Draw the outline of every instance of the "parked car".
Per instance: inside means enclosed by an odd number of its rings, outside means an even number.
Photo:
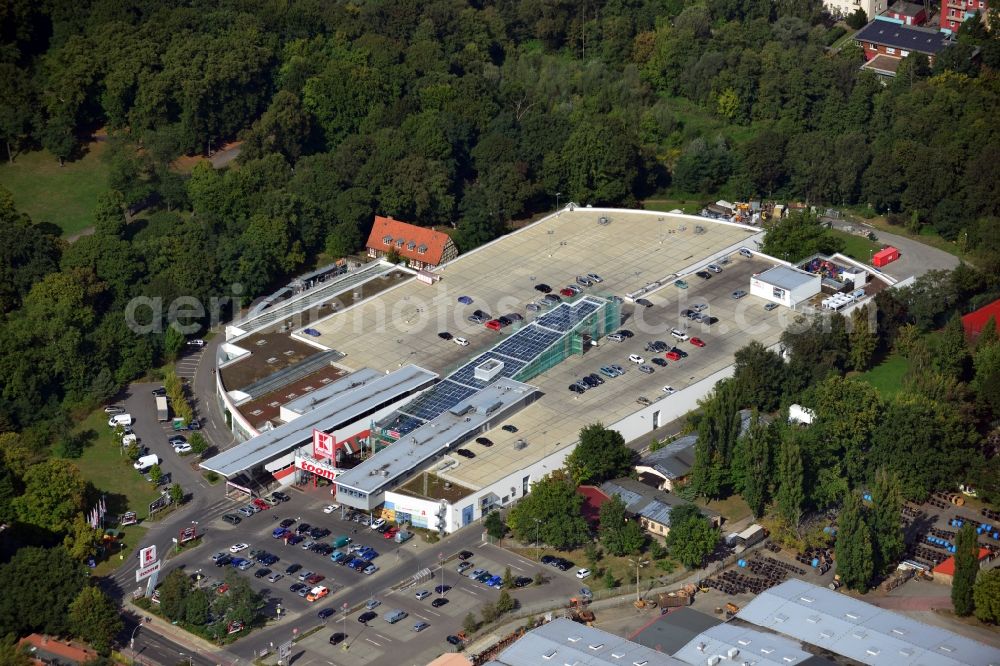
[[[582,568],[577,570],[576,574],[575,574],[578,579],[585,579],[591,575],[591,571],[586,568]]]
[[[534,285],[534,289],[544,294],[549,294],[552,290],[548,285],[543,283],[541,283]]]
[[[434,599],[431,603],[432,607],[439,608],[449,603],[449,599],[440,597]]]
[[[695,273],[696,276],[704,280],[708,280],[712,278],[712,274],[707,271],[703,270]]]
[[[257,579],[263,578],[271,574],[273,572],[267,568],[261,568],[256,571],[254,575]]]
[[[644,363],[644,358],[636,354],[632,354],[627,358],[630,362],[635,364],[640,365]]]
[[[680,354],[672,350],[665,353],[666,358],[675,361],[679,361],[681,358]]]
[[[275,583],[284,577],[284,575],[280,573],[275,572],[268,576],[268,582]]]
[[[418,621],[413,627],[413,632],[420,632],[428,628],[431,625],[425,621]]]
[[[654,369],[654,368],[648,365],[642,364],[644,365],[639,366],[639,371],[644,373],[645,374],[653,374],[655,370]]]
[[[741,299],[747,295],[747,292],[743,290],[737,290],[731,293],[731,299],[737,300]]]
[[[338,645],[343,642],[347,638],[347,634],[342,632],[338,632],[331,635],[329,639],[329,644],[334,646]]]
[[[647,308],[653,307],[653,303],[647,299],[643,298],[638,298],[640,299],[636,299],[635,303],[644,307]]]
[[[376,529],[386,524],[386,520],[381,518],[377,518],[370,526],[371,529]]]
[[[664,386],[661,390],[666,394],[671,395],[677,392],[676,391],[672,386],[666,385],[668,386]]]
[[[689,341],[692,345],[701,348],[706,346],[706,343],[698,337],[692,337]]]
[[[770,302],[764,305],[764,310],[767,311],[772,311],[778,307],[777,303]]]
[[[229,549],[231,553],[238,553],[249,548],[248,544],[241,542],[232,545]]]
[[[675,328],[671,330],[671,336],[677,339],[677,340],[684,341],[688,340],[689,336],[681,330]]]
[[[475,454],[467,449],[461,448],[456,450],[456,453],[459,455],[469,459],[475,458]]]
[[[688,289],[689,286],[687,282],[682,279],[676,279],[673,284],[680,289]]]
[[[367,611],[358,616],[358,622],[364,624],[365,624],[377,618],[378,614],[372,611]]]
[[[460,346],[468,346],[469,344],[468,340],[462,337],[455,337],[452,341]]]
[[[453,336],[450,332],[445,331],[443,332],[438,333],[438,337],[442,339],[443,340],[447,341],[452,340]]]
[[[431,592],[425,589],[421,589],[415,593],[415,598],[419,601],[431,596]]]
[[[658,357],[653,357],[651,360],[652,363],[661,367],[667,367],[668,365],[665,359]]]
[[[222,516],[223,521],[235,526],[239,524],[243,519],[239,516],[231,513],[227,513]]]
[[[603,282],[603,279],[598,275],[594,273],[587,273],[587,277],[592,281],[595,283],[599,283]]]
[[[448,635],[445,640],[450,644],[454,646],[458,646],[462,644],[462,640],[458,636],[454,635]]]

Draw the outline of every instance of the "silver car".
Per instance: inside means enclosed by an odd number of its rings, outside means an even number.
[[[654,369],[654,368],[646,364],[642,365],[638,368],[640,372],[642,372],[646,374],[653,374],[655,370]]]

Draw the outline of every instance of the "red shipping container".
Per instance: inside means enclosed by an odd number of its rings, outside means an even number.
[[[888,246],[873,255],[872,265],[876,267],[882,267],[898,259],[900,255],[898,249]]]

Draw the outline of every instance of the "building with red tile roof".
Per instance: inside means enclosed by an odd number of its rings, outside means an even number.
[[[990,320],[992,318],[1000,334],[1000,299],[999,299],[962,317],[962,322],[966,336],[972,340],[977,338]]]
[[[598,487],[589,485],[582,485],[577,488],[577,493],[584,498],[584,502],[581,508],[581,513],[583,517],[593,529],[599,528],[599,517],[600,507],[605,503],[612,499]]]
[[[933,570],[934,579],[939,582],[950,584],[953,579],[955,571],[955,560],[954,556],[950,556],[935,567]],[[980,546],[978,557],[980,563],[990,556],[990,551],[986,548]]]
[[[394,251],[401,257],[406,259],[411,267],[419,270],[428,267],[434,267],[458,257],[458,250],[449,236],[444,233],[393,219],[389,217],[375,216],[373,226],[366,246],[368,256],[375,259],[381,258]]]
[[[19,641],[19,646],[24,649],[35,664],[42,665],[70,666],[87,662],[97,657],[97,652],[73,643],[61,641],[55,638],[39,634],[32,634]]]

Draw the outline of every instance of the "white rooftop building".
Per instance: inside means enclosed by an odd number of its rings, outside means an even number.
[[[751,278],[750,293],[769,301],[792,308],[820,293],[822,279],[819,274],[814,274],[791,267],[782,265],[778,265]]]

